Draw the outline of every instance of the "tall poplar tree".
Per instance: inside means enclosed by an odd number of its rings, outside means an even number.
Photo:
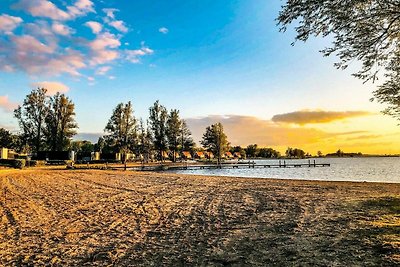
[[[125,154],[131,151],[131,147],[135,144],[137,136],[137,132],[136,119],[133,114],[133,107],[130,101],[127,104],[121,103],[117,105],[104,130],[106,132],[110,134],[106,138],[112,143],[116,151],[120,152]]]
[[[160,104],[158,100],[149,109],[150,116],[149,117],[149,122],[151,127],[154,147],[158,152],[160,161],[163,161],[163,152],[168,148],[167,133],[167,127],[168,113],[166,108]]]

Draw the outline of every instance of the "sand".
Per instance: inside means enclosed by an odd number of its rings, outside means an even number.
[[[400,184],[385,184],[228,178],[135,172],[82,170],[34,170],[8,171],[0,170],[0,265],[11,266],[232,266],[393,266],[400,264]]]

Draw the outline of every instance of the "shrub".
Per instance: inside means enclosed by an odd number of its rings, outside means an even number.
[[[26,166],[26,160],[24,159],[0,159],[0,165],[10,167],[22,169],[23,168]]]

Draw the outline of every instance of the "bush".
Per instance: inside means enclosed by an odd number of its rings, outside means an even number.
[[[47,161],[35,160],[30,160],[26,162],[26,166],[30,167],[34,167],[45,166],[46,162]]]
[[[15,166],[13,166],[14,168],[23,169],[26,165],[26,160],[24,159],[14,159],[13,162],[14,160],[13,165]]]
[[[26,160],[24,159],[0,159],[0,165],[9,167],[21,169],[25,167],[26,165]]]

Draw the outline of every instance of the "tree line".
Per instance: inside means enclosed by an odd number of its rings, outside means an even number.
[[[101,136],[94,145],[89,141],[73,141],[72,137],[77,133],[78,125],[75,120],[75,106],[71,99],[63,94],[58,93],[48,97],[46,88],[39,88],[33,90],[27,95],[22,104],[15,109],[14,116],[17,120],[20,127],[20,134],[13,134],[4,129],[0,128],[0,147],[7,147],[25,153],[37,153],[41,151],[72,151],[86,153],[94,152],[109,153],[120,153],[124,156],[130,153],[141,156],[145,162],[154,157],[161,161],[167,157],[175,161],[181,156],[183,151],[187,151],[192,154],[196,151],[205,150],[212,153],[219,163],[226,152],[237,153],[243,158],[278,158],[282,157],[279,151],[269,148],[261,148],[256,144],[251,144],[244,148],[240,146],[231,146],[221,123],[216,123],[207,127],[200,142],[203,148],[197,148],[190,131],[185,120],[180,117],[180,111],[176,109],[169,110],[157,100],[149,109],[149,115],[146,120],[134,116],[134,107],[131,101],[117,104],[104,128],[105,135]],[[286,158],[303,158],[311,155],[298,148],[289,148],[285,152]],[[318,156],[323,155],[319,151]]]

